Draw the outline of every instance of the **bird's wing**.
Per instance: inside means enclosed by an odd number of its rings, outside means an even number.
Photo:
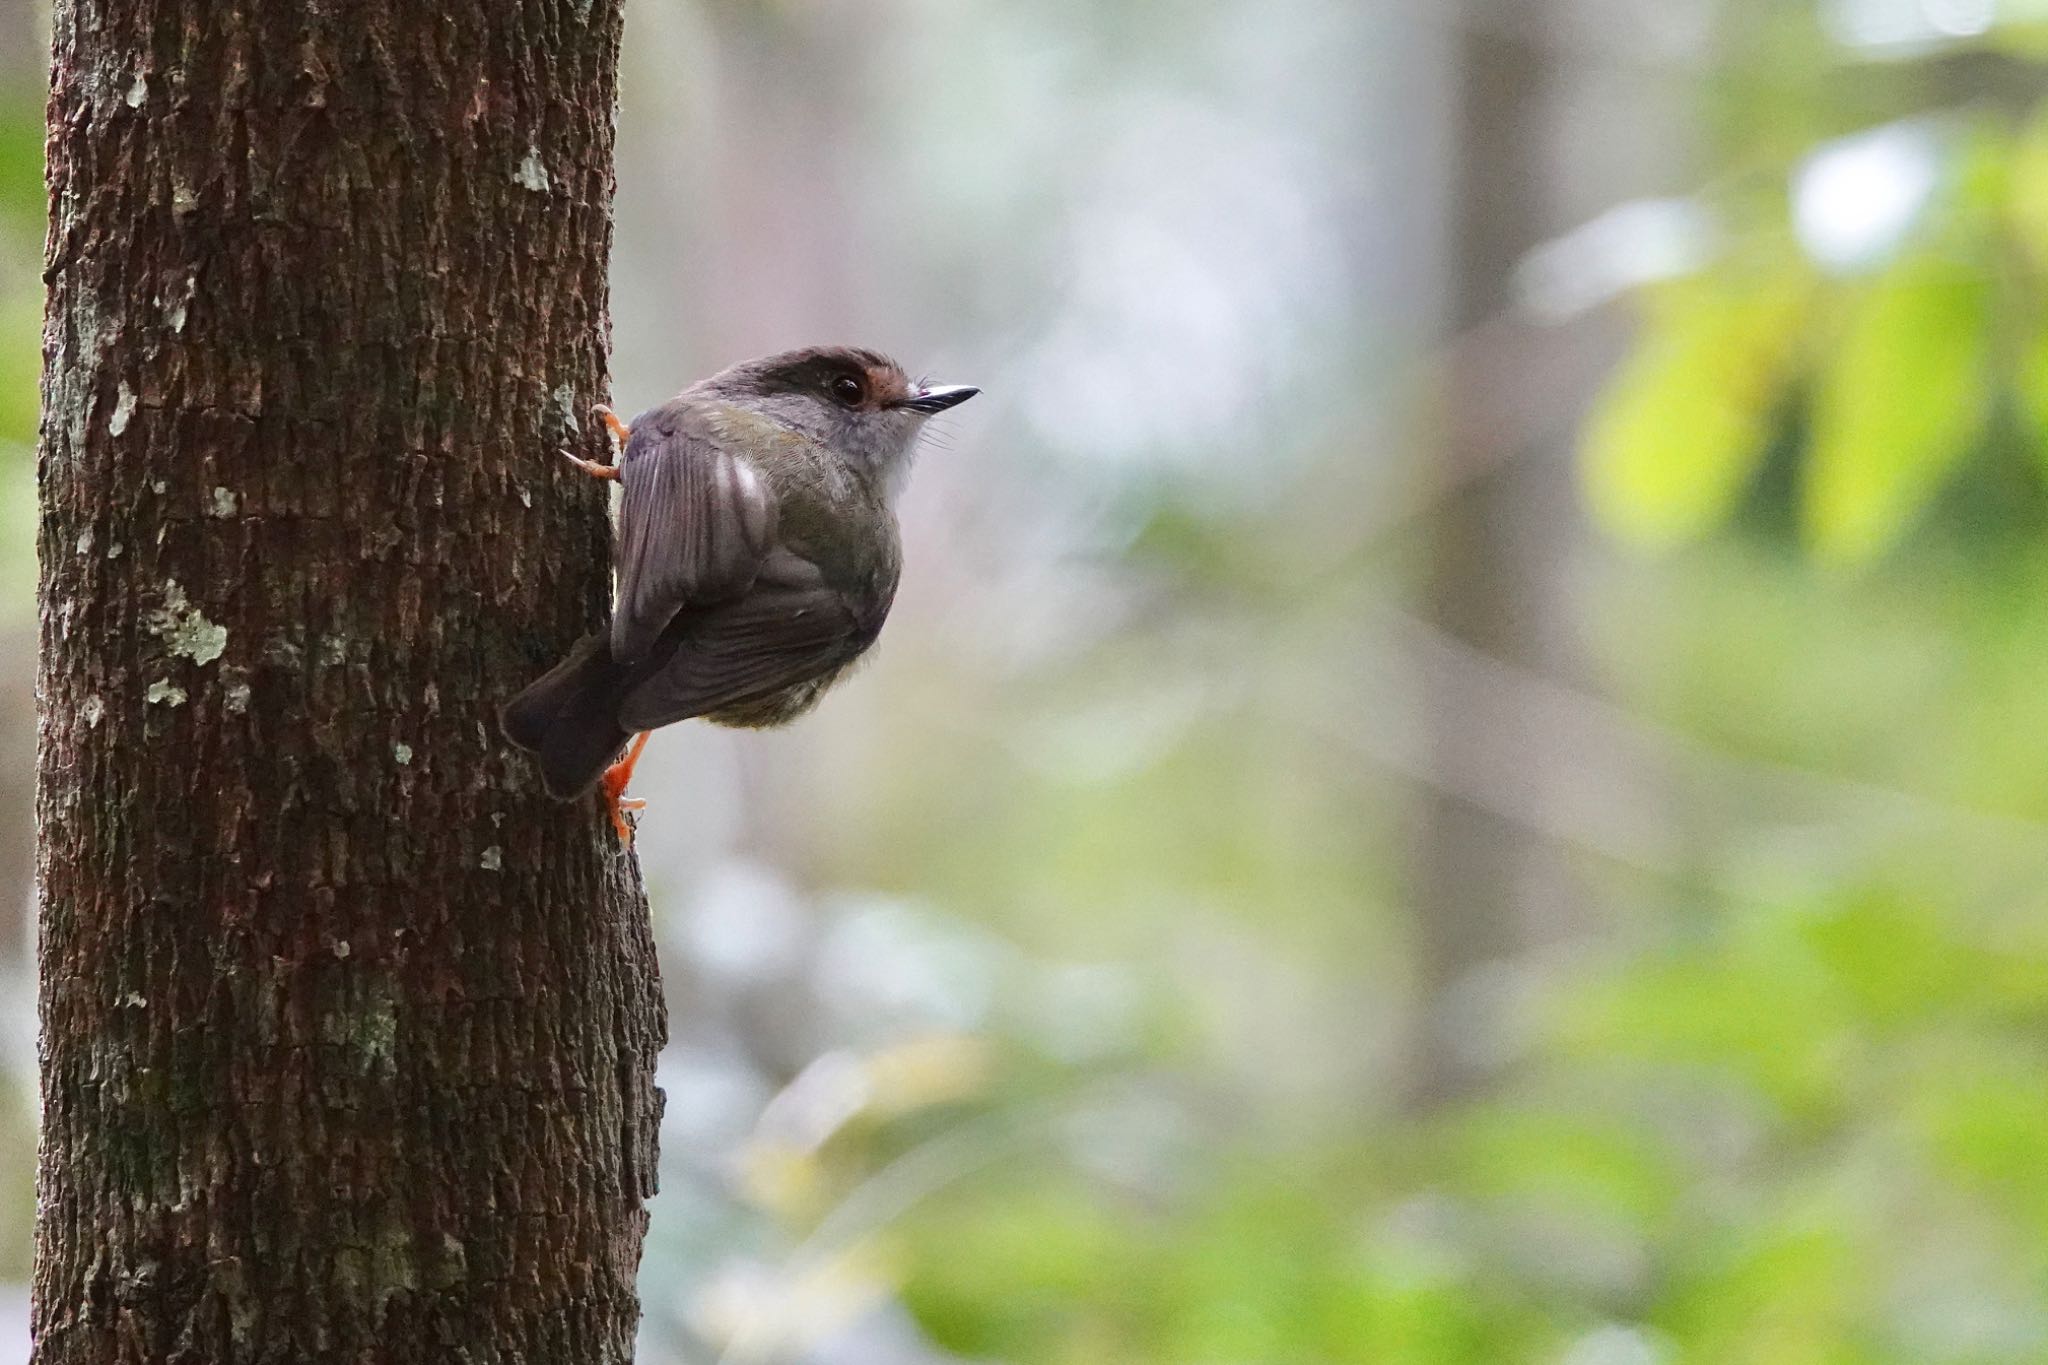
[[[650,729],[762,697],[826,674],[852,661],[872,642],[887,606],[858,603],[826,583],[816,566],[784,549],[770,557],[753,588],[742,598],[690,613],[673,625],[674,654],[627,694],[619,712],[619,724],[631,730]]]
[[[747,591],[776,532],[776,506],[770,490],[752,465],[723,449],[707,428],[705,417],[685,404],[673,404],[644,415],[633,427],[620,468],[622,489],[618,566],[618,600],[610,632],[613,659],[628,666],[644,657],[673,617],[684,607],[738,596]]]

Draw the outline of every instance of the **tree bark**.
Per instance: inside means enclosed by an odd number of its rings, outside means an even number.
[[[244,0],[59,0],[49,114],[51,216],[41,488],[39,836],[43,1122],[33,1323],[40,1362],[628,1361],[637,1317],[634,1281],[653,1176],[662,1010],[638,873],[594,806],[554,806],[496,732],[495,708],[603,614],[610,552],[604,493],[555,459],[556,445],[598,442],[585,413],[601,397],[619,0],[504,0],[448,6],[381,0],[340,7]]]

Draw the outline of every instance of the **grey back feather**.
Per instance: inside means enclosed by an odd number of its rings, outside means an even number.
[[[679,610],[740,596],[749,588],[776,533],[777,508],[770,490],[751,464],[721,446],[705,409],[682,397],[637,418],[619,471],[622,485],[618,597],[611,633],[612,656],[621,666],[643,658]]]

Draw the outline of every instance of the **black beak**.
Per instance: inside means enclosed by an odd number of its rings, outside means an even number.
[[[956,385],[925,387],[911,397],[900,401],[899,405],[927,415],[945,411],[975,396],[980,390],[975,386]]]

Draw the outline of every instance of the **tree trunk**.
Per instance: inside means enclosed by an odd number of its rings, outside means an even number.
[[[1448,481],[1461,487],[1436,520],[1423,607],[1438,630],[1514,672],[1571,686],[1585,674],[1573,599],[1575,570],[1584,567],[1584,527],[1572,476],[1572,457],[1585,410],[1622,350],[1616,319],[1603,312],[1537,321],[1519,303],[1515,270],[1531,247],[1633,195],[1677,193],[1690,180],[1674,117],[1697,93],[1657,65],[1575,59],[1562,0],[1528,0],[1521,5],[1471,11],[1456,40],[1457,169],[1451,189],[1451,358],[1447,386],[1455,406],[1442,449]],[[1498,676],[1436,664],[1419,678],[1438,789],[1424,800],[1413,878],[1421,996],[1412,1096],[1423,1107],[1465,1097],[1492,1082],[1526,1037],[1513,971],[1499,971],[1586,929],[1586,895],[1550,812],[1576,804],[1591,760],[1534,699],[1504,702]],[[1649,41],[1638,24],[1614,35],[1623,46]]]
[[[1535,414],[1552,406],[1529,380],[1538,351],[1561,343],[1518,332],[1512,321],[1514,266],[1551,226],[1549,135],[1557,71],[1539,36],[1551,8],[1540,0],[1515,11],[1528,33],[1505,33],[1475,22],[1460,30],[1456,56],[1457,166],[1451,201],[1453,358],[1447,387],[1460,410],[1448,426],[1444,459],[1452,480],[1468,481],[1438,515],[1424,596],[1429,619],[1463,642],[1513,665],[1538,668],[1557,646],[1565,603],[1561,573],[1571,525],[1571,488],[1558,432],[1543,429]],[[1413,879],[1421,996],[1412,1093],[1424,1106],[1457,1098],[1489,1074],[1486,972],[1526,950],[1563,876],[1557,852],[1529,831],[1467,799],[1449,780],[1423,798]],[[1432,766],[1447,779],[1474,771],[1510,770],[1539,787],[1546,781],[1540,740],[1519,717],[1492,712],[1457,677],[1435,677],[1426,688]],[[1517,344],[1485,344],[1511,331]]]
[[[452,7],[379,0],[341,7],[231,0],[59,0],[49,121],[51,214],[42,455],[39,824],[43,1126],[33,1325],[41,1362],[628,1361],[659,1100],[651,1076],[664,1025],[639,879],[594,805],[555,806],[497,735],[495,708],[603,613],[610,548],[603,491],[566,470],[553,447],[598,442],[584,414],[601,397],[619,0],[508,0]]]

